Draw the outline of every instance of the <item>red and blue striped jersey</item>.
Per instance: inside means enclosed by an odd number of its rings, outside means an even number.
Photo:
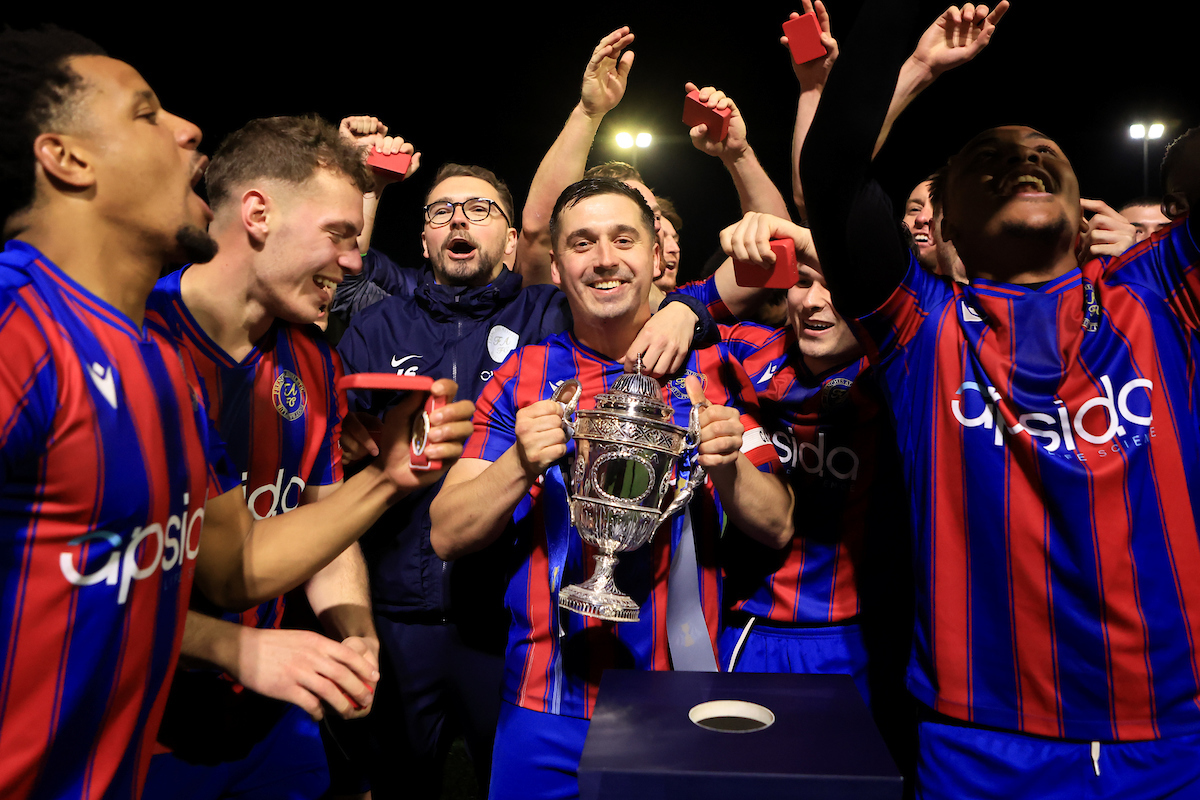
[[[1137,740],[1200,730],[1200,536],[1200,447],[1196,358],[1198,249],[1188,224],[1177,224],[1114,260],[1095,260],[1036,289],[978,279],[966,287],[929,274],[911,260],[905,279],[883,306],[861,320],[894,422],[911,497],[916,552],[917,626],[908,683],[916,697],[944,714],[975,723],[1053,737],[1089,740]]]
[[[0,700],[0,797],[11,798],[139,797],[180,646],[206,500],[238,485],[207,419],[193,368],[165,332],[149,319],[140,329],[121,313],[80,286],[31,246],[10,240],[0,258],[0,325],[6,350],[0,368]]]
[[[865,356],[817,376],[808,371],[791,328],[775,330],[744,322],[730,329],[726,339],[733,353],[743,363],[758,393],[762,421],[776,450],[796,497],[796,534],[788,547],[778,552],[742,537],[728,537],[723,554],[726,596],[736,610],[785,623],[837,623],[860,614],[859,584],[864,548],[871,532],[896,532],[896,515],[905,513],[898,493],[899,473],[892,433],[880,395]]]
[[[611,623],[559,610],[555,586],[580,583],[590,575],[594,549],[585,545],[570,525],[560,469],[555,465],[519,504],[503,540],[513,542],[505,604],[512,617],[507,646],[503,696],[509,702],[536,711],[590,719],[603,669],[670,670],[666,622],[668,576],[671,558],[683,530],[683,514],[676,514],[646,547],[620,554],[615,576],[618,587],[641,605],[640,618],[636,623]],[[582,384],[581,408],[592,408],[596,394],[607,392],[624,367],[579,343],[569,331],[549,337],[541,344],[522,347],[495,373],[477,403],[474,434],[468,439],[463,457],[495,461],[516,442],[515,419],[517,410],[549,397],[564,380],[574,378]],[[684,387],[684,374],[700,377],[709,401],[738,408],[746,429],[742,450],[759,469],[778,469],[778,460],[755,417],[757,407],[753,389],[743,369],[722,344],[692,353],[683,373],[663,387],[663,399],[675,408],[674,423],[686,428],[691,406]],[[716,550],[723,513],[710,481],[691,503],[702,605],[711,641],[716,642],[721,611],[721,592]],[[565,563],[560,575],[552,574],[551,562],[565,547]]]
[[[335,392],[335,380],[343,374],[340,358],[314,328],[277,320],[240,363],[232,358],[205,333],[184,304],[180,293],[181,269],[159,280],[148,301],[147,314],[172,331],[179,346],[192,355],[206,390],[209,415],[223,437],[231,461],[238,470],[248,505],[254,517],[260,520],[299,507],[304,487],[334,484],[342,479],[340,428],[346,410],[344,397]],[[199,597],[199,607],[207,614],[256,627],[280,627],[285,599],[280,597],[240,614],[226,613]]]

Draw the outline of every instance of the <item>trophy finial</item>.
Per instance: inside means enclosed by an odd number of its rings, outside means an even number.
[[[640,353],[637,355],[636,366],[636,373],[640,375],[643,373],[644,367],[643,359],[644,353]]]

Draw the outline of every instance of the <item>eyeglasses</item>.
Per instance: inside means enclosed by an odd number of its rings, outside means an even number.
[[[511,226],[511,222],[498,202],[485,198],[473,198],[459,202],[441,201],[429,204],[423,208],[426,221],[431,227],[442,227],[449,223],[454,215],[455,207],[461,207],[464,215],[469,222],[485,222],[489,217],[494,207]]]

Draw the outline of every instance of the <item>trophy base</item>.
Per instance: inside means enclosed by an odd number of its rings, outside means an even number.
[[[602,591],[587,588],[583,585],[574,585],[563,588],[559,594],[559,603],[560,607],[591,617],[614,622],[637,622],[639,618],[639,607],[632,599],[620,592]]]

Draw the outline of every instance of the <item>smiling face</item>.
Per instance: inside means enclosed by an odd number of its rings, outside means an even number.
[[[799,348],[810,371],[817,375],[862,356],[861,346],[848,325],[834,308],[822,274],[808,266],[800,266],[798,282],[787,292],[787,307],[788,321],[796,335]]]
[[[517,233],[505,219],[498,204],[483,222],[468,221],[461,207],[455,207],[451,222],[436,228],[426,222],[422,233],[423,253],[429,259],[439,284],[465,286],[483,286],[492,282],[502,270],[504,257],[516,248]],[[426,204],[440,201],[459,202],[475,198],[485,198],[500,203],[499,193],[487,181],[469,176],[455,176],[439,182],[427,195]]]
[[[1078,182],[1069,161],[1055,142],[1033,129],[1019,126],[1008,126],[989,130],[973,139],[949,164],[942,231],[946,239],[954,242],[968,268],[974,262],[969,253],[989,249],[1000,239],[1008,237],[1043,242],[1069,253],[1081,219]]]
[[[82,56],[71,59],[69,65],[87,84],[78,109],[79,130],[72,136],[79,142],[94,171],[94,200],[98,212],[107,223],[129,235],[142,246],[160,251],[163,263],[210,259],[216,248],[205,232],[212,215],[207,205],[194,191],[208,161],[197,150],[202,134],[195,125],[163,110],[158,99],[140,74],[126,63],[103,56]]]
[[[927,180],[917,185],[911,193],[906,203],[903,222],[912,234],[917,250],[916,258],[923,266],[930,270],[936,270],[937,264],[936,251],[932,227],[934,213],[929,191],[931,182]]]
[[[664,216],[660,219],[659,240],[661,256],[661,271],[654,281],[654,285],[666,294],[673,291],[676,287],[681,252],[677,232],[671,221]]]
[[[266,190],[268,232],[255,268],[255,288],[264,305],[273,316],[299,323],[313,322],[323,316],[346,273],[357,273],[362,269],[356,238],[363,225],[361,192],[349,175],[321,168],[309,180],[299,185],[271,182]]]
[[[604,193],[586,197],[562,210],[558,223],[561,233],[554,244],[552,274],[554,281],[565,293],[576,321],[591,325],[622,321],[634,323],[643,316],[649,318],[648,295],[658,257],[658,247],[654,233],[645,223],[642,211],[632,199],[621,195]]]

